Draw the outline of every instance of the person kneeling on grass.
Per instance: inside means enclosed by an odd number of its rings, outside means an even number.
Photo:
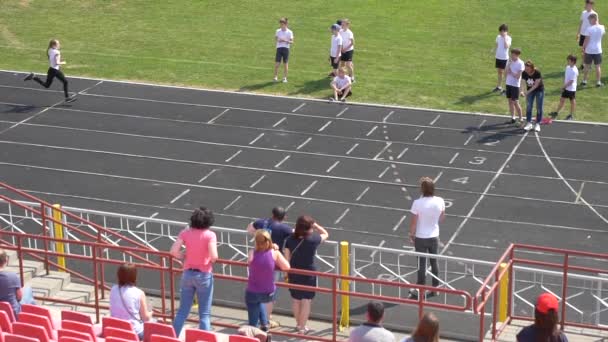
[[[338,74],[333,80],[330,84],[334,92],[333,97],[330,97],[330,101],[341,101],[345,103],[346,97],[353,95],[351,90],[352,86],[351,78],[345,74],[345,70],[341,68],[338,70]]]

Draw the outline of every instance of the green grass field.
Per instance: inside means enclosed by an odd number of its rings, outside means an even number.
[[[506,100],[490,92],[495,83],[493,47],[498,25],[504,21],[510,25],[514,46],[523,48],[523,59],[532,59],[543,72],[547,90],[545,101],[546,112],[552,111],[559,99],[566,54],[579,52],[575,37],[583,1],[563,0],[346,0],[335,3],[318,0],[282,1],[256,0],[224,1],[212,0],[97,0],[0,0],[0,69],[46,71],[45,49],[49,38],[56,37],[62,41],[66,74],[153,82],[320,98],[328,96],[327,61],[330,36],[328,28],[339,17],[350,17],[356,40],[355,62],[357,77],[354,101],[506,114]],[[288,16],[295,38],[290,64],[289,84],[271,83],[274,52],[274,34],[279,16]],[[598,89],[592,87],[578,92],[577,120],[608,121],[608,88]],[[608,13],[607,2],[598,1],[597,13]]]

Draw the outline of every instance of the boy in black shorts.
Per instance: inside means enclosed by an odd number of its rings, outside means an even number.
[[[342,42],[341,63],[340,67],[343,68],[345,67],[348,71],[349,76],[354,84],[355,80],[353,58],[355,41],[353,32],[350,29],[350,23],[349,19],[341,19],[341,28],[340,34],[342,38]]]
[[[332,34],[330,52],[329,60],[332,68],[332,72],[327,76],[332,77],[336,77],[337,73],[339,67],[341,52],[343,44],[342,42],[342,38],[340,34],[340,26],[337,24],[333,24],[331,27]]]
[[[564,85],[562,88],[562,92],[559,104],[557,110],[549,114],[552,118],[556,118],[563,107],[566,99],[569,99],[571,108],[570,109],[570,114],[566,118],[566,120],[573,120],[576,106],[576,100],[577,78],[579,73],[577,67],[576,68],[577,57],[570,54],[567,58],[567,62],[568,64],[565,70],[565,76]]]
[[[290,47],[293,42],[294,38],[293,33],[288,27],[288,18],[282,18],[279,20],[280,28],[276,30],[275,34],[276,46],[275,64],[274,71],[274,81],[277,82],[278,80],[278,72],[281,62],[283,62],[284,68],[284,72],[283,83],[287,83],[288,67],[289,55],[290,51]]]
[[[503,92],[502,85],[503,74],[505,70],[509,57],[509,49],[511,45],[512,40],[508,33],[508,28],[507,24],[502,24],[499,28],[499,34],[496,38],[495,53],[495,67],[497,71],[497,84],[493,91],[496,92]]]

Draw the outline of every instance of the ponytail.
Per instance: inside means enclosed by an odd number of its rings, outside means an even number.
[[[47,57],[50,57],[49,53],[49,49],[53,48],[52,47],[57,45],[58,44],[58,40],[56,39],[51,39],[49,42],[49,44],[46,51],[47,53]]]

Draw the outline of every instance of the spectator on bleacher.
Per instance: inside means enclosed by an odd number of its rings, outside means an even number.
[[[249,224],[247,230],[251,235],[255,235],[256,231],[260,229],[267,230],[270,234],[272,239],[272,243],[277,246],[280,253],[282,254],[286,239],[293,233],[293,228],[283,222],[286,216],[286,212],[284,208],[280,207],[276,207],[272,209],[272,218],[259,219]],[[279,288],[276,288],[274,295],[271,301],[266,304],[266,311],[268,316],[269,328],[275,328],[280,326],[280,322],[272,320],[273,303],[277,301]],[[274,271],[274,282],[281,282],[284,278],[282,272],[279,270]]]
[[[285,258],[278,250],[278,246],[272,243],[271,237],[268,231],[261,229],[256,232],[255,237],[255,250],[249,251],[248,261],[249,267],[249,273],[247,287],[245,295],[245,300],[248,312],[248,322],[250,326],[257,327],[260,320],[262,330],[267,332],[270,326],[265,304],[273,300],[276,287],[273,275],[276,268],[287,272],[290,268],[289,262]]]
[[[410,242],[414,243],[416,252],[431,254],[437,254],[439,246],[439,222],[443,222],[445,218],[445,201],[440,197],[434,196],[435,188],[434,181],[428,177],[422,177],[420,183],[421,197],[415,200],[410,210],[412,214],[409,237]],[[426,272],[427,268],[426,257],[418,257],[417,285],[425,285],[426,281]],[[439,269],[435,258],[430,258],[431,269],[433,275],[432,280],[432,284],[435,288],[439,286]],[[410,299],[418,299],[418,290],[411,290],[409,296]],[[427,299],[436,295],[436,291],[426,293]]]
[[[371,301],[367,305],[367,312],[366,316],[367,322],[352,330],[349,337],[348,342],[395,342],[395,338],[393,334],[382,326],[382,322],[384,317],[384,306],[381,302]]]
[[[310,216],[300,216],[296,222],[294,233],[287,239],[284,251],[285,256],[290,263],[291,268],[313,271],[316,271],[315,258],[317,249],[320,244],[328,238],[328,232],[321,226]],[[292,306],[298,332],[305,335],[310,329],[306,326],[311,310],[311,302],[315,295],[315,291],[309,291],[293,289],[289,289],[293,302]],[[293,284],[317,287],[317,280],[316,276],[289,273],[288,277],[289,283]]]
[[[439,342],[439,321],[437,317],[432,313],[426,313],[423,317],[419,322],[411,337],[403,339],[401,342]]]
[[[516,336],[518,342],[536,342],[540,341],[545,342],[568,342],[566,335],[558,329],[559,316],[558,318],[559,303],[558,299],[550,293],[543,293],[538,297],[535,309],[535,319],[534,324],[523,328]]]
[[[136,287],[137,275],[137,268],[132,264],[127,263],[120,266],[117,271],[117,279],[118,283],[111,288],[109,301],[110,309],[110,316],[116,318],[129,321],[133,327],[134,332],[138,335],[140,340],[143,340],[144,332],[144,322],[151,321],[153,312],[147,310],[146,296],[143,290]]]
[[[31,287],[27,286],[22,287],[20,279],[16,272],[8,271],[4,268],[9,264],[9,257],[5,250],[0,249],[0,301],[6,302],[10,303],[16,317],[17,317],[21,310],[21,304],[35,304]]]
[[[190,220],[190,226],[181,231],[171,248],[171,254],[178,259],[183,259],[183,272],[181,280],[180,299],[180,305],[173,323],[173,326],[177,336],[179,336],[193,304],[195,293],[198,299],[199,329],[204,330],[211,330],[210,323],[210,315],[213,292],[213,280],[212,267],[218,256],[216,234],[209,229],[214,224],[214,216],[211,210],[201,207],[193,211]],[[185,245],[185,253],[180,250]]]

